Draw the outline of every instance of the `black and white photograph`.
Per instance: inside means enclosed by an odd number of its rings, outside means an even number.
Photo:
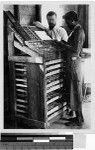
[[[3,100],[4,108],[4,129],[80,129],[91,129],[91,63],[91,41],[90,28],[91,24],[90,19],[90,5],[86,4],[60,3],[58,1],[54,2],[26,4],[13,4],[9,3],[3,5],[3,37],[4,77],[4,102]]]

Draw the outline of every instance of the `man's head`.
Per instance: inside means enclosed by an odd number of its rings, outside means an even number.
[[[53,29],[56,24],[57,20],[57,14],[55,12],[51,11],[49,13],[48,11],[46,18],[47,16],[47,19],[49,26],[50,29]]]
[[[72,30],[75,26],[77,24],[78,18],[77,13],[73,11],[71,11],[67,13],[63,16],[63,20],[64,19],[67,26]]]

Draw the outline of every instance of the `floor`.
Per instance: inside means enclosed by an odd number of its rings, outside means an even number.
[[[85,101],[85,102],[82,103],[82,107],[84,119],[84,123],[82,127],[81,128],[77,126],[65,126],[64,123],[68,122],[65,120],[63,120],[63,118],[58,120],[53,123],[52,124],[48,129],[90,129],[91,123],[90,125],[91,121],[90,119],[91,115],[90,117],[91,107],[91,98],[92,97],[88,96]],[[9,123],[9,120],[6,124],[6,128],[9,129],[13,129],[14,127],[12,124],[10,125],[11,120]],[[22,129],[22,128],[25,129],[29,129],[25,126],[22,127],[18,127]],[[35,129],[35,127],[31,127],[34,129]]]
[[[91,125],[90,122],[91,124],[90,116],[91,118],[90,114],[91,110],[91,103],[90,98],[89,96],[85,102],[83,102],[82,107],[84,119],[84,123],[82,127],[81,128],[77,126],[66,126],[63,124],[67,122],[68,121],[61,119],[60,119],[52,124],[50,127],[50,129],[90,129]]]

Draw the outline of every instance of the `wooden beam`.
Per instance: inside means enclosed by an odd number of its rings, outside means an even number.
[[[10,56],[8,57],[9,61],[19,62],[23,62],[34,63],[42,64],[43,63],[41,58],[40,57],[37,59],[33,57],[21,56]]]

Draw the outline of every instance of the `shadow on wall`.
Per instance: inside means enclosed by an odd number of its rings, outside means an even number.
[[[23,25],[32,25],[32,23],[35,19],[36,21],[36,9],[35,5],[19,5],[18,8],[19,6],[19,10],[20,24]]]
[[[33,25],[33,21],[41,21],[41,5],[21,5],[17,6],[19,7],[20,23],[22,25]]]

